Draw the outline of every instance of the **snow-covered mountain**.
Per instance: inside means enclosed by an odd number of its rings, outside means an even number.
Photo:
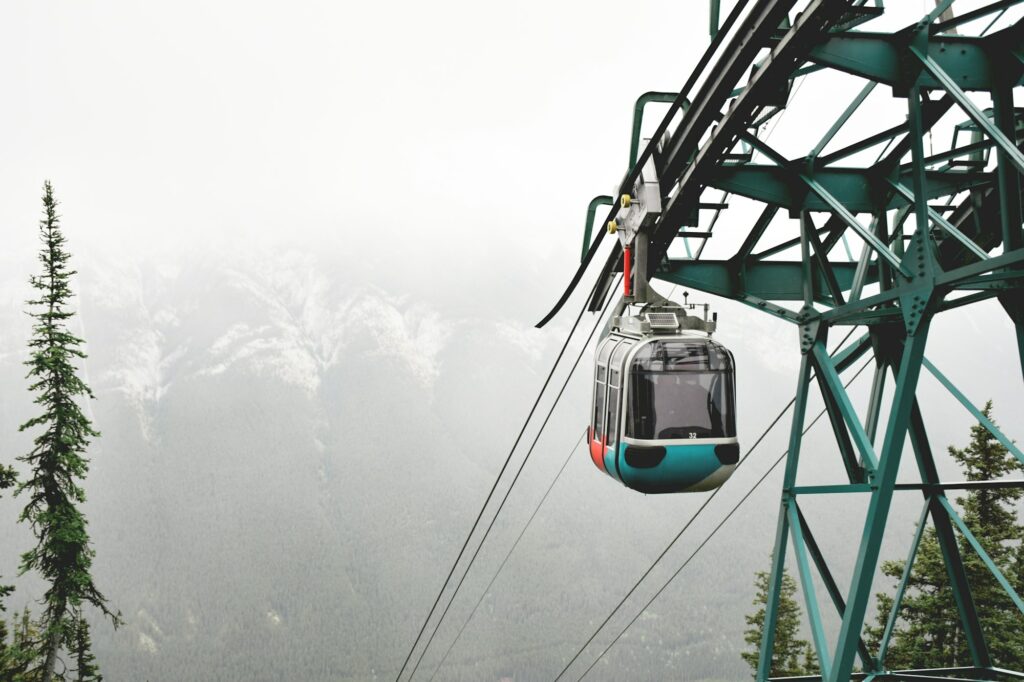
[[[98,397],[89,406],[102,437],[93,445],[87,511],[96,547],[96,579],[126,620],[118,632],[97,623],[94,635],[98,656],[109,680],[332,680],[394,677],[567,331],[566,321],[544,333],[496,305],[448,306],[407,287],[395,292],[321,253],[243,249],[240,254],[206,253],[152,262],[92,256],[79,259],[77,329],[87,341],[86,376]],[[546,679],[552,677],[697,507],[704,496],[638,496],[608,482],[579,450],[440,675],[439,679]],[[755,569],[766,566],[778,490],[770,478],[728,529],[714,541],[594,671],[608,679],[678,674],[694,680],[738,679],[747,673],[738,655]],[[589,355],[546,431],[420,671],[434,667],[586,423]],[[793,342],[789,329],[725,306],[723,333],[740,366],[740,434],[748,444],[789,398],[797,355],[781,351]],[[0,453],[7,462],[27,449],[28,435],[16,430],[32,412],[21,365],[30,320],[22,313],[27,284],[10,274],[0,284]],[[784,447],[785,428],[775,431],[670,557],[676,566]],[[0,575],[15,574],[18,554],[32,544],[26,529],[14,524],[19,500],[3,499],[0,506]],[[826,475],[839,461],[827,455],[827,424],[805,447],[811,470]],[[20,579],[13,608],[40,596],[41,586],[30,577]],[[841,557],[849,543],[819,531],[825,550]],[[635,597],[634,609],[672,572],[671,564]]]
[[[351,286],[345,274],[312,256],[292,252],[244,256],[227,267],[212,257],[182,259],[176,268],[91,259],[80,266],[78,332],[87,339],[88,360],[82,369],[97,395],[89,410],[103,435],[93,446],[88,509],[97,554],[96,578],[125,616],[126,626],[116,634],[97,627],[96,645],[109,679],[361,679],[395,665],[425,610],[506,452],[558,340],[498,315],[452,318],[407,294],[402,297],[369,284]],[[31,412],[20,365],[29,322],[20,312],[26,289],[13,282],[5,290],[3,353],[3,451],[12,457],[25,449],[26,437],[14,430]],[[4,547],[28,547],[26,529],[3,523]],[[581,427],[576,420],[551,428],[563,453]],[[13,575],[17,555],[5,552],[0,574]],[[12,522],[18,500],[3,500],[0,510]],[[22,600],[38,594],[38,585],[23,579]]]

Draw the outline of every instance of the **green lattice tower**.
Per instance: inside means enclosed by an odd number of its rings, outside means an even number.
[[[987,31],[1015,2],[995,2],[961,13],[953,0],[943,0],[917,24],[887,34],[869,30],[885,10],[879,2],[825,0],[762,2],[712,28],[717,50],[681,93],[645,93],[636,103],[629,172],[619,192],[630,193],[647,159],[654,158],[662,193],[662,211],[651,231],[651,277],[738,301],[795,325],[802,355],[778,518],[758,679],[766,681],[783,566],[790,541],[795,555],[813,642],[823,672],[806,680],[901,679],[930,680],[1024,678],[1024,674],[998,670],[991,659],[957,541],[958,532],[994,574],[1024,618],[1024,604],[947,499],[947,490],[1024,484],[1020,482],[941,482],[915,393],[922,370],[930,372],[1023,463],[1024,454],[924,356],[931,320],[942,312],[996,298],[1014,325],[1024,373],[1024,235],[1021,222],[1022,114],[1012,102],[1024,74],[1024,23]],[[893,496],[896,491],[918,491],[924,502],[907,565],[909,571],[927,522],[935,528],[973,664],[956,670],[887,671],[885,655],[909,575],[903,574],[879,651],[869,651],[861,636]],[[826,78],[837,70],[863,79],[864,86],[823,137],[799,158],[786,158],[759,136],[761,125],[783,112],[795,78]],[[800,501],[808,495],[866,495],[868,503],[860,538],[850,537],[858,549],[851,582],[845,590],[838,585],[815,540]],[[822,394],[846,478],[834,485],[796,485],[807,403],[813,381]],[[824,153],[879,84],[906,106],[906,121]],[[706,244],[723,231],[729,194],[762,203],[760,217],[743,227],[742,245],[725,261],[701,258]],[[873,358],[874,375],[866,414],[858,414],[842,382],[842,373],[864,356]],[[613,205],[606,220],[614,220],[621,207],[610,197],[596,197],[588,211],[583,261],[573,287],[593,259],[604,233],[590,239],[593,219],[600,204]],[[673,102],[652,143],[639,154],[641,119],[647,103]],[[946,114],[960,117],[949,145],[925,154],[925,138]],[[824,345],[836,327],[862,326],[868,330],[832,357]],[[842,623],[837,637],[828,638],[815,593],[821,584]],[[897,473],[907,440],[921,481],[897,484]],[[761,245],[769,227],[789,218],[794,236],[777,244]],[[604,278],[621,269],[621,249],[616,245],[602,268]],[[670,245],[682,242],[686,258],[667,258]],[[868,150],[883,149],[871,164],[855,163]],[[778,256],[798,248],[800,259],[780,260]],[[863,244],[859,258],[852,258],[851,241]],[[990,109],[975,103],[990,96]]]

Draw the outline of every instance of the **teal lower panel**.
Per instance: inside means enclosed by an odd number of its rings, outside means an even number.
[[[604,456],[605,472],[614,479],[621,482],[619,473],[616,467],[617,456],[618,449],[623,446],[619,445],[619,446],[607,448]]]
[[[684,492],[694,488],[708,489],[698,485],[724,467],[716,455],[715,444],[674,445],[665,446],[666,453],[664,459],[655,466],[648,468],[641,468],[630,466],[624,457],[627,444],[619,443],[616,448],[616,461],[622,482],[629,487],[645,493],[661,493]]]

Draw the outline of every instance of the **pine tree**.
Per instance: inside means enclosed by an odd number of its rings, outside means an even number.
[[[9,646],[8,642],[10,634],[5,620],[0,619],[0,676],[4,673],[5,669],[4,662],[6,658],[6,653]]]
[[[0,648],[0,680],[7,682],[33,682],[38,676],[30,676],[29,671],[35,658],[33,652],[34,643],[38,641],[38,633],[29,611],[26,607],[22,613],[11,637],[10,643]],[[6,641],[6,633],[3,640]]]
[[[15,471],[11,468],[0,465],[0,491],[12,487],[17,483]],[[4,598],[8,596],[13,590],[13,586],[0,585],[0,612],[4,612]]]
[[[73,654],[76,666],[76,682],[102,682],[103,678],[99,673],[99,669],[95,662],[95,658],[91,651],[91,638],[87,621],[80,614],[76,617],[72,640],[67,644]]]
[[[900,611],[900,619],[892,637],[885,662],[888,669],[939,668],[972,664],[934,526],[925,529]],[[1018,488],[973,490],[956,501],[963,511],[962,518],[1000,570],[1019,591],[1024,585],[1024,552],[1019,544],[1024,538],[1024,527],[1018,522],[1014,509],[1023,494]],[[983,633],[994,661],[1002,668],[1024,669],[1024,634],[1020,627],[1020,613],[967,541],[961,537],[958,542],[966,573],[978,611]],[[949,454],[963,467],[966,479],[974,481],[995,479],[1022,468],[1008,449],[996,440],[981,423],[971,426],[971,440],[964,449],[949,447]],[[879,611],[876,625],[868,628],[869,643],[877,648],[893,602],[890,595],[878,594]],[[905,561],[886,561],[881,569],[886,576],[898,580],[904,571]],[[992,405],[990,400],[982,412],[990,421]]]
[[[13,679],[14,673],[12,669],[13,665],[10,660],[13,653],[8,642],[10,636],[6,622],[2,615],[6,610],[5,600],[13,591],[13,586],[0,584],[0,679]],[[13,487],[16,483],[16,475],[14,469],[0,464],[0,491]]]
[[[1021,614],[982,560],[965,539],[961,539],[961,551],[972,592],[979,609],[982,627],[993,659],[1002,667],[1018,670],[1024,669],[1024,635],[1021,631]],[[1024,493],[1020,488],[975,490],[956,500],[963,510],[964,522],[1003,574],[1012,582],[1018,545],[1024,538],[1024,526],[1018,522],[1015,507]],[[981,423],[971,426],[971,441],[965,449],[949,448],[950,455],[963,466],[967,479],[972,481],[991,480],[1022,470],[1021,464]],[[983,410],[983,415],[991,421],[992,402],[988,401]]]
[[[2,465],[0,465],[0,491],[13,487],[17,482],[16,473],[13,468]],[[5,611],[4,601],[13,591],[13,586],[0,584],[0,614]],[[0,636],[0,647],[6,640],[5,636]],[[5,628],[5,624],[2,618],[0,618],[0,628]]]
[[[1024,540],[1017,547],[1014,556],[1013,565],[1012,569],[1007,576],[1018,595],[1024,595]]]
[[[961,635],[958,614],[946,570],[941,548],[934,527],[928,527],[923,534],[900,611],[900,626],[893,633],[885,660],[887,669],[910,669],[952,667],[970,663],[969,653]],[[894,599],[886,593],[878,593],[878,623],[866,627],[867,645],[877,652]],[[883,561],[882,573],[896,582],[903,574],[905,561]]]
[[[788,676],[818,673],[818,666],[809,642],[798,637],[801,615],[801,610],[795,598],[796,582],[784,569],[780,590],[770,675],[775,676]],[[757,608],[756,612],[745,617],[748,627],[744,639],[752,647],[752,651],[742,652],[741,656],[750,665],[756,677],[760,646],[763,635],[770,575],[767,571],[758,571],[755,580],[757,591],[753,604]]]
[[[38,291],[36,299],[28,301],[34,321],[28,362],[31,389],[42,412],[22,425],[21,430],[41,428],[30,453],[19,459],[29,466],[28,478],[18,485],[17,494],[28,494],[28,501],[19,519],[30,523],[38,544],[21,556],[21,573],[37,570],[48,583],[40,621],[41,635],[32,645],[40,661],[38,673],[43,682],[52,682],[60,648],[74,628],[74,615],[83,603],[93,604],[117,625],[119,621],[94,583],[90,571],[94,555],[86,528],[87,522],[79,507],[86,497],[80,484],[88,471],[88,461],[84,455],[91,438],[99,436],[75,400],[94,397],[88,386],[79,377],[73,362],[86,358],[80,347],[84,342],[69,331],[68,322],[75,314],[67,308],[71,297],[69,259],[50,182],[44,183],[44,217],[40,222],[42,275],[30,278],[31,286]]]

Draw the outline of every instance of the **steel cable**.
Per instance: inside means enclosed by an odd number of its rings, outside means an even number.
[[[548,412],[509,486],[464,571],[424,647],[419,656],[410,674],[410,679],[413,678],[449,610],[478,556],[498,517],[501,513],[526,464],[533,452],[550,419],[597,330],[599,329],[612,297],[621,278],[618,278],[609,291],[608,297],[602,307],[602,314],[598,316],[572,367],[567,375],[563,384],[551,405]]]
[[[441,660],[430,679],[432,681],[443,666],[454,647],[458,642],[496,580],[504,569],[507,562],[517,547],[553,488],[563,473],[573,453],[579,446],[586,434],[586,430],[569,452],[561,468],[536,506],[528,520],[500,564],[496,572],[481,594],[473,608],[454,639],[447,649]],[[613,291],[621,280],[620,277],[609,290]]]
[[[399,682],[428,625],[436,610],[445,591],[449,585],[456,569],[465,553],[466,549],[482,518],[484,513],[494,494],[540,402],[587,308],[588,296],[579,313],[541,388],[539,393],[524,422],[522,427],[478,513],[454,562],[418,633],[395,678],[395,682]],[[594,286],[595,291],[600,280]]]
[[[442,667],[474,616],[493,585],[504,569],[509,559],[532,524],[539,511],[547,499],[550,493],[564,472],[572,456],[582,443],[589,430],[585,430],[576,443],[569,451],[560,469],[540,500],[509,550],[506,554],[494,575],[483,591],[466,620],[461,627],[456,636],[445,652],[440,662],[428,682],[432,682]]]

